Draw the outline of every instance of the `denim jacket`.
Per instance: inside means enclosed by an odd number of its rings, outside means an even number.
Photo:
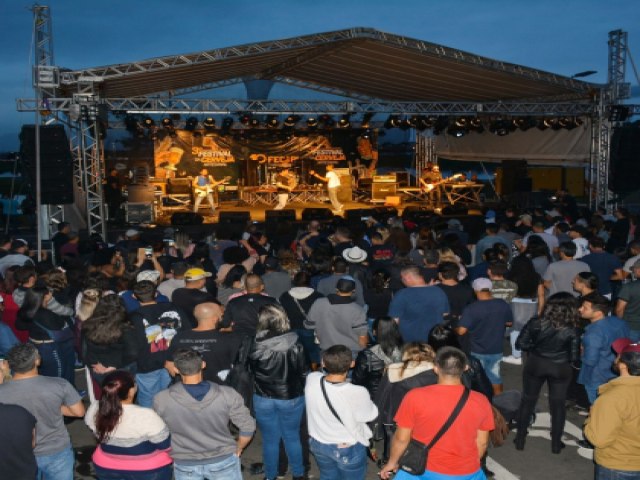
[[[581,358],[582,362],[582,367],[579,374],[578,382],[584,385],[600,385],[605,383],[616,376],[611,369],[615,356],[611,348],[611,344],[618,338],[629,337],[630,333],[628,326],[624,321],[617,317],[613,316],[608,316],[587,326],[582,339],[583,349]]]

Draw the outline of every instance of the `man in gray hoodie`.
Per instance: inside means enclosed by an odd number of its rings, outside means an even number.
[[[199,353],[190,349],[180,349],[174,353],[173,360],[175,366],[182,378],[182,383],[178,383],[157,394],[154,399],[153,408],[166,423],[171,433],[172,450],[171,455],[174,460],[175,480],[194,479],[223,478],[231,480],[242,480],[240,464],[240,455],[251,440],[255,432],[255,423],[239,394],[231,388],[203,380],[202,370],[207,366]],[[231,436],[228,426],[230,420],[240,431],[237,441]]]

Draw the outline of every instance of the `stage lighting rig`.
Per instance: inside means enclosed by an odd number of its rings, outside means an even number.
[[[150,117],[148,116],[143,119],[143,124],[145,127],[146,128],[150,128],[154,126],[155,126],[155,121]]]
[[[226,135],[230,133],[232,127],[234,122],[233,118],[229,117],[226,117],[222,122],[221,129],[220,131],[222,135]]]
[[[192,131],[196,130],[196,129],[198,125],[198,119],[195,117],[190,117],[186,119],[185,124],[185,130],[189,131],[193,132]]]
[[[335,121],[330,114],[322,114],[320,118],[320,122],[326,130],[334,127],[335,123]]]
[[[313,116],[311,116],[306,119],[307,127],[312,128],[316,128],[318,125],[318,121],[317,117]]]
[[[203,126],[205,130],[210,131],[216,128],[216,122],[215,118],[211,117],[207,117],[203,122]]]
[[[478,133],[483,133],[484,131],[484,126],[481,119],[478,117],[473,117],[469,119],[468,123],[469,127],[468,127],[470,131],[474,131]]]
[[[468,129],[464,126],[459,125],[459,122],[456,121],[455,123],[447,128],[447,133],[452,136],[459,138],[465,135],[468,131]]]
[[[434,135],[438,135],[442,133],[448,127],[449,123],[449,118],[445,116],[438,116],[440,117],[435,117],[434,116],[435,120],[433,124],[433,133]]]
[[[273,129],[278,128],[280,122],[277,115],[269,115],[267,118],[266,123],[267,127]]]
[[[296,125],[300,120],[300,116],[296,115],[288,115],[282,124],[286,127],[292,128],[296,126]]]
[[[513,118],[512,122],[513,126],[521,130],[522,131],[526,131],[536,126],[537,124],[536,120],[531,117],[526,116],[522,117]]]
[[[509,134],[511,130],[512,126],[511,122],[510,122],[502,117],[498,117],[489,123],[489,131],[494,134],[498,136],[505,136]]]
[[[397,115],[390,115],[387,119],[384,125],[385,129],[397,128],[399,127],[401,123],[401,118]]]
[[[345,114],[339,119],[338,123],[338,127],[341,128],[349,128],[351,125],[350,118],[351,114]]]

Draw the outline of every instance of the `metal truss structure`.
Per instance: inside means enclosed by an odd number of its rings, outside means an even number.
[[[612,126],[608,119],[608,108],[628,95],[628,85],[625,91],[626,33],[621,31],[609,32],[609,76],[607,85],[590,84],[575,79],[492,59],[431,43],[365,28],[356,28],[139,61],[71,71],[54,68],[49,8],[36,6],[34,10],[36,45],[36,64],[34,68],[36,99],[17,99],[17,111],[36,112],[37,119],[44,108],[70,129],[77,187],[82,198],[89,231],[106,234],[102,196],[103,160],[99,113],[153,115],[158,114],[219,115],[248,113],[268,115],[369,114],[444,116],[475,116],[590,117],[592,121],[592,152],[589,175],[591,182],[590,202],[592,206],[609,201],[608,182],[609,144]],[[317,91],[341,98],[327,101],[212,99],[183,98],[179,96],[261,79]],[[385,63],[391,69],[406,58],[422,62],[420,72],[405,72],[404,83],[380,84],[368,65],[351,79],[350,62],[377,53],[386,54]],[[477,80],[465,83],[469,95],[451,95],[453,86],[440,76],[437,84],[440,89],[435,96],[421,75],[444,62],[452,69],[450,76],[463,71]],[[420,164],[435,157],[433,145],[425,135],[417,133]],[[434,97],[479,99],[475,101],[405,101],[414,98],[424,99]],[[628,105],[631,114],[640,114],[640,105]],[[503,96],[491,90],[493,84],[501,85]],[[375,72],[389,81],[388,70]],[[496,75],[501,75],[501,82],[492,81]]]
[[[394,114],[443,115],[488,115],[575,116],[592,115],[597,111],[593,103],[574,103],[570,102],[554,103],[495,102],[487,103],[457,102],[398,102],[370,101],[364,102],[350,101],[243,100],[239,99],[222,100],[208,99],[149,98],[94,98],[94,101],[114,112],[140,114],[169,114],[176,113],[202,115],[250,113],[261,114],[316,114],[320,113],[335,114],[381,113]],[[77,98],[49,98],[49,108],[61,112],[69,112],[77,102]],[[35,99],[17,99],[17,110],[24,112],[34,111],[37,107]]]

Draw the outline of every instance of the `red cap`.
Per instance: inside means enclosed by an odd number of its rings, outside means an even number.
[[[612,343],[612,349],[619,355],[623,353],[633,352],[640,353],[640,344],[634,343],[631,339],[627,338],[620,338]]]

